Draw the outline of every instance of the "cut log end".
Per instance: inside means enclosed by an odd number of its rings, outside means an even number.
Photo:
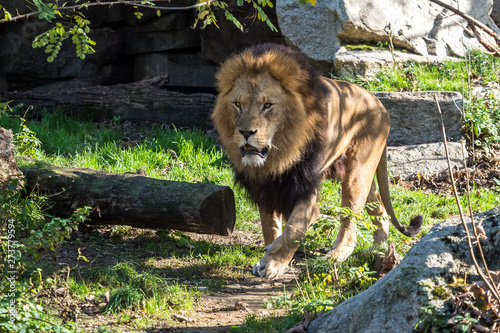
[[[214,231],[218,234],[226,236],[231,234],[236,218],[235,201],[233,192],[230,187],[226,187],[217,192],[216,192],[206,197],[206,198],[201,205],[200,212],[200,218],[204,225],[211,225],[215,227]],[[221,220],[233,221],[231,227],[227,224],[220,224]]]

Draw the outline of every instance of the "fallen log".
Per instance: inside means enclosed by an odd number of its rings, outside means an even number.
[[[235,204],[233,192],[230,187],[206,184],[179,182],[155,179],[130,173],[118,174],[89,169],[75,169],[56,167],[23,170],[26,180],[26,186],[29,192],[35,191],[41,194],[50,195],[50,200],[53,207],[50,212],[56,216],[69,217],[75,209],[85,206],[89,206],[93,208],[88,224],[97,225],[126,225],[143,228],[165,228],[199,233],[228,235],[232,233],[235,221]]]
[[[86,116],[90,116],[96,120],[111,119],[114,115],[122,120],[143,121],[162,121],[168,124],[173,124],[178,128],[200,128],[204,129],[213,127],[210,117],[215,101],[215,95],[207,93],[199,93],[187,94],[167,90],[168,77],[157,77],[152,79],[126,84],[120,84],[112,86],[97,86],[60,90],[42,90],[8,91],[2,93],[0,101],[11,101],[9,105],[13,107],[24,103],[24,107],[33,106],[35,112],[39,112],[43,107],[48,110],[61,109],[70,113]]]

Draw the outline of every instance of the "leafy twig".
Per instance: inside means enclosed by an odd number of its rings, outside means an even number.
[[[172,11],[176,11],[193,9],[199,7],[207,6],[216,1],[217,0],[210,0],[192,5],[185,6],[179,7],[172,7],[158,6],[151,4],[146,4],[141,0],[135,0],[131,1],[122,1],[100,2],[86,3],[75,5],[69,6],[55,7],[50,9],[53,11],[60,11],[73,10],[80,9],[84,7],[86,8],[96,6],[128,5],[153,9],[159,10]],[[40,15],[47,11],[43,10],[43,11],[32,12],[26,14],[9,17],[8,19],[0,19],[0,24],[1,24]],[[147,2],[165,2],[165,0],[150,0]]]
[[[445,129],[443,117],[437,96],[437,94],[434,95],[440,117],[443,136],[443,142],[444,144],[450,178],[452,184],[452,188],[458,207],[460,216],[466,235],[469,251],[475,268],[478,273],[482,279],[491,291],[500,304],[500,296],[497,291],[494,287],[494,282],[489,280],[487,276],[483,273],[476,259],[472,242],[468,227],[464,217],[464,215],[457,191],[453,174],[447,146],[446,134]],[[479,244],[479,239],[476,239],[478,244]],[[473,220],[470,222],[474,223]]]

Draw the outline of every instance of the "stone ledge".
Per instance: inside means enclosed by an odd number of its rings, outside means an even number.
[[[390,146],[386,147],[388,152],[387,156],[389,172],[393,175],[398,175],[403,179],[407,179],[411,176],[419,172],[423,174],[430,175],[436,174],[447,170],[448,166],[443,142],[437,143],[431,143],[415,145],[397,146],[398,147]],[[461,144],[457,142],[448,142],[448,150],[450,157],[451,164],[453,169],[459,169],[463,168]]]

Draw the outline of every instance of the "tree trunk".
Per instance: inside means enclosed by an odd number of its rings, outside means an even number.
[[[98,120],[119,116],[121,120],[148,121],[164,121],[169,124],[173,124],[178,128],[186,127],[212,128],[210,117],[215,101],[215,95],[206,93],[185,94],[166,90],[167,77],[157,77],[152,79],[128,84],[122,84],[111,86],[96,86],[85,88],[49,91],[31,91],[3,92],[1,101],[14,101],[9,104],[13,106],[23,103],[25,107],[32,105],[36,111],[45,108],[52,110],[59,108],[66,110],[70,113],[75,113],[87,116],[89,115]]]
[[[235,204],[233,192],[230,187],[204,184],[179,182],[155,179],[129,173],[117,174],[90,169],[75,169],[55,167],[24,170],[28,191],[37,191],[43,194],[49,194],[53,207],[51,213],[57,216],[64,217],[70,216],[75,209],[85,206],[91,206],[93,210],[87,223],[97,225],[107,224],[118,225],[127,225],[146,228],[165,228],[200,233],[227,235],[231,234],[235,223]]]

